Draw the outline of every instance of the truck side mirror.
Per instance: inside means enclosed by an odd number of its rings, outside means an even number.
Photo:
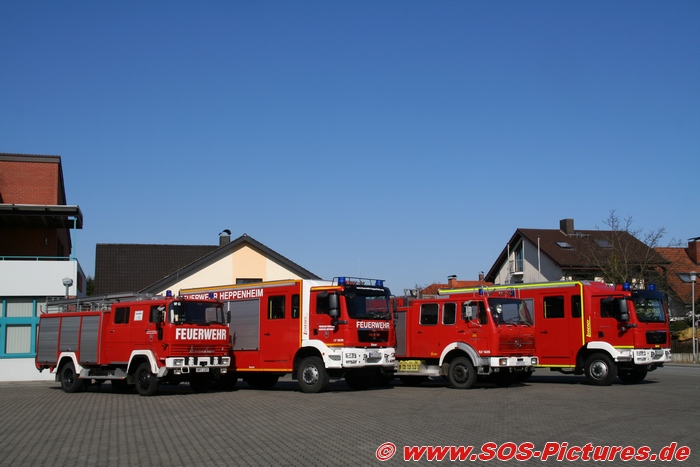
[[[231,310],[227,311],[226,316],[226,322],[228,325],[231,321],[231,311],[229,311]]]
[[[629,313],[627,299],[625,298],[621,298],[623,299],[619,299],[619,320],[625,322],[629,321],[630,318]]]
[[[340,316],[338,294],[334,293],[328,294],[329,306],[329,315],[332,319],[336,320]]]
[[[467,321],[471,320],[473,317],[473,313],[471,305],[471,301],[467,302],[464,302],[462,308],[462,318]]]

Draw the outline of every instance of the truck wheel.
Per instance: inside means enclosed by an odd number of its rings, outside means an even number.
[[[639,383],[644,380],[647,374],[648,370],[644,368],[635,367],[634,369],[625,369],[619,370],[618,374],[618,378],[625,384],[635,384]]]
[[[150,363],[144,362],[137,367],[136,374],[136,389],[140,396],[150,396],[156,393],[158,386],[158,380],[156,375],[151,372]]]
[[[453,359],[449,366],[448,373],[448,378],[450,383],[454,388],[463,389],[468,389],[473,385],[476,379],[476,372],[469,358],[465,357],[458,357]]]
[[[326,389],[329,383],[329,376],[322,361],[319,357],[311,356],[312,357],[307,357],[302,360],[297,370],[297,378],[301,391],[307,393],[317,393]]]
[[[190,382],[190,387],[194,393],[204,393],[211,389],[214,381],[213,375],[209,374],[202,375],[198,375],[191,377]]]
[[[255,374],[251,374],[245,379],[252,389],[261,389],[259,390],[269,389],[275,386],[279,378],[279,376],[275,374],[265,373],[257,373]]]
[[[617,378],[617,367],[609,356],[603,353],[594,353],[587,358],[584,364],[584,372],[586,379],[589,384],[600,386],[608,386]]]
[[[63,390],[67,393],[74,393],[82,391],[85,387],[84,380],[80,379],[78,374],[76,372],[73,362],[68,362],[62,367],[61,372],[60,379]]]
[[[238,380],[237,375],[235,371],[230,371],[225,374],[221,375],[221,376],[215,383],[215,387],[220,390],[227,391],[231,391],[235,389]]]

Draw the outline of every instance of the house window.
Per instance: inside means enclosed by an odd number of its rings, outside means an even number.
[[[32,334],[32,326],[28,324],[26,325],[9,325],[6,327],[5,344],[5,354],[26,354],[31,352]]]
[[[264,280],[261,278],[237,278],[236,280],[236,284],[246,284],[262,282]]]
[[[5,316],[9,318],[16,317],[16,318],[23,317],[32,317],[34,314],[34,300],[25,298],[8,298],[6,301],[6,312]]]
[[[524,243],[521,242],[514,252],[514,267],[513,272],[523,272],[524,268]]]

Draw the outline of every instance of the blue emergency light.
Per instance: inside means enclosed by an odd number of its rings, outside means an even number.
[[[214,294],[213,292],[209,292],[208,295],[208,296],[210,299],[214,299],[215,297],[214,298]]]
[[[655,291],[655,285],[653,284],[649,284],[648,289],[650,291]]]
[[[383,287],[383,280],[376,280],[375,285],[377,287]]]
[[[631,288],[629,282],[624,282],[622,285],[622,289],[625,291],[630,291]]]
[[[338,284],[342,286],[344,286],[346,283],[346,278],[344,277],[339,277],[338,280]]]
[[[172,295],[172,291],[171,290],[167,290],[166,293],[166,297],[170,298],[174,295]]]

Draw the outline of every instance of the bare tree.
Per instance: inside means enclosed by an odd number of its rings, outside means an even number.
[[[661,278],[659,267],[668,262],[653,249],[658,246],[666,231],[663,227],[645,232],[641,229],[632,228],[633,221],[631,216],[622,219],[617,215],[615,210],[611,210],[609,216],[603,222],[609,229],[602,230],[596,226],[599,231],[593,240],[586,242],[586,247],[583,254],[593,268],[597,270],[606,282],[614,283],[633,282],[648,283],[648,281],[658,282]]]

